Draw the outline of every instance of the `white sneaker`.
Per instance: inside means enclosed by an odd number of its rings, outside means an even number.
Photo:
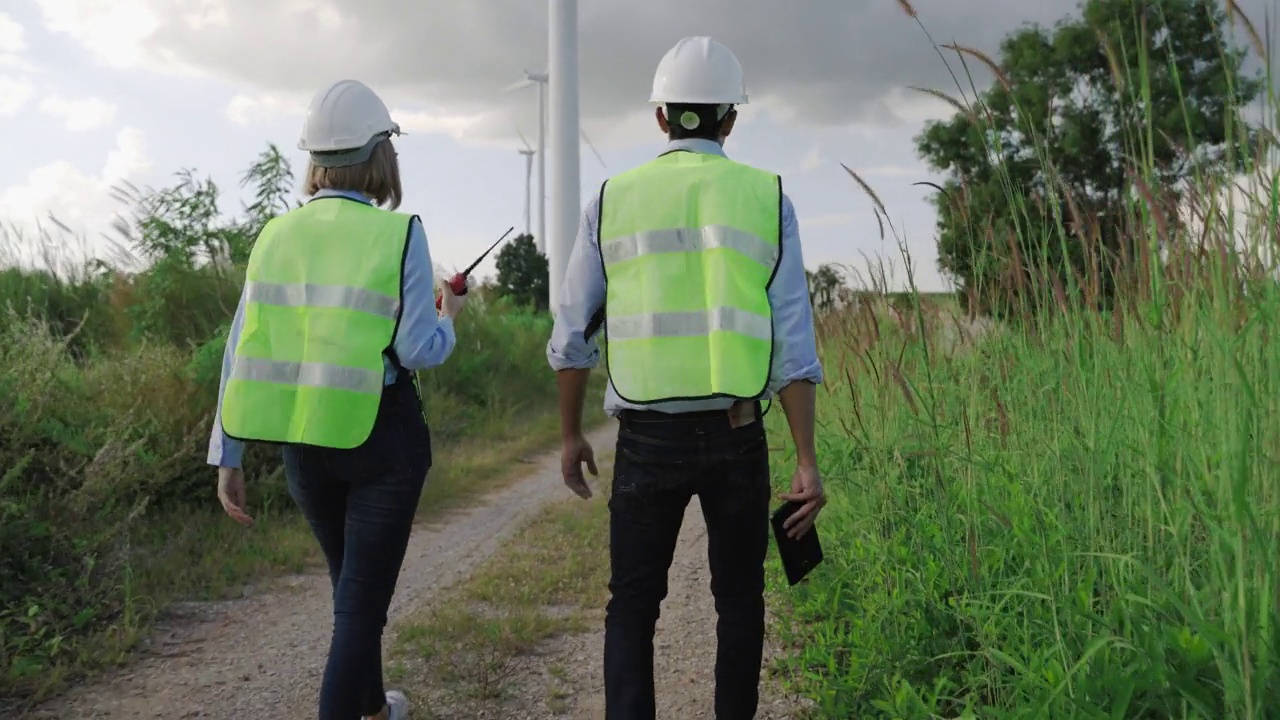
[[[409,716],[409,703],[406,697],[402,692],[393,690],[386,692],[386,701],[388,708],[388,720],[407,720]]]

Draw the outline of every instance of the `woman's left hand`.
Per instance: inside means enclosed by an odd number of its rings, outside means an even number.
[[[224,509],[228,515],[243,526],[251,526],[255,520],[245,512],[246,500],[245,477],[241,468],[218,467],[218,497]]]

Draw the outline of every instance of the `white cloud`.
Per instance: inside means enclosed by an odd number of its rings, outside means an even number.
[[[109,225],[110,221],[124,209],[111,197],[111,190],[125,180],[143,185],[151,169],[143,133],[136,128],[126,127],[117,132],[115,146],[107,155],[99,171],[89,172],[67,160],[58,160],[30,171],[23,183],[0,190],[0,223],[14,227],[28,237],[34,236],[38,225],[46,225],[51,215],[76,234],[88,237],[91,245]]]
[[[0,75],[0,117],[15,115],[26,107],[35,93],[34,85],[25,78],[4,75]]]
[[[106,127],[114,122],[118,107],[113,103],[97,98],[67,99],[57,95],[50,95],[41,101],[39,107],[40,111],[60,120],[64,128],[73,132],[81,132]]]
[[[476,145],[498,144],[504,147],[514,144],[515,130],[513,125],[508,137],[496,142],[489,136],[475,137],[477,129],[493,123],[500,123],[505,116],[510,124],[510,116],[495,110],[478,112],[436,112],[415,107],[412,103],[394,104],[404,98],[405,94],[392,91],[381,95],[390,106],[389,111],[392,119],[398,123],[404,133],[416,135],[441,134]],[[295,122],[300,132],[310,97],[300,92],[237,93],[228,103],[224,110],[224,116],[234,124],[243,127],[269,125],[285,122]],[[532,130],[525,129],[526,137],[534,137]]]
[[[467,140],[488,124],[501,122],[502,114],[495,112],[453,113],[406,109],[393,107],[390,112],[393,120],[400,124],[402,131],[407,134],[445,134],[457,140]],[[516,144],[517,126],[512,125],[507,137],[496,143],[488,142],[489,137],[484,135],[477,137],[469,144],[476,145],[498,144],[504,146]],[[529,142],[536,142],[536,134],[525,130],[521,130]]]
[[[821,148],[815,145],[805,154],[800,163],[800,168],[802,172],[810,172],[819,168],[827,162],[823,158]]]
[[[103,64],[118,68],[146,65],[178,74],[188,68],[177,61],[172,53],[156,49],[148,45],[148,41],[163,25],[163,16],[153,0],[35,0],[47,29],[52,32],[66,35],[77,42]],[[164,3],[169,13],[187,7],[187,3]]]
[[[914,125],[921,124],[931,120],[940,120],[949,118],[957,112],[956,108],[949,103],[933,95],[903,87],[892,89],[883,100],[885,106],[892,114],[908,124]]]
[[[7,14],[0,12],[0,56],[9,55],[17,55],[23,53],[27,47],[25,36],[25,28]]]
[[[267,93],[249,94],[240,93],[231,99],[224,111],[224,115],[233,123],[240,126],[271,124],[296,114],[300,122],[304,112],[305,105],[301,105],[297,96]]]

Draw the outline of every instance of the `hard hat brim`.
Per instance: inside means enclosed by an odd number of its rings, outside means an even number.
[[[390,139],[392,132],[386,131],[375,135],[363,145],[355,148],[348,148],[333,150],[310,150],[310,161],[318,167],[329,168],[345,167],[359,164],[368,161],[377,145],[384,140]]]
[[[679,97],[651,95],[649,103],[654,105],[677,104],[692,104],[715,105],[725,104],[736,105],[743,105],[748,104],[748,97],[745,93],[731,98],[719,97],[715,98],[699,97]]]
[[[298,149],[309,152],[336,152],[360,149],[373,138],[384,135],[390,135],[399,136],[405,134],[397,123],[392,122],[390,127],[379,130],[368,136],[341,138],[331,139],[327,142],[321,143],[309,143],[305,132],[296,145]]]

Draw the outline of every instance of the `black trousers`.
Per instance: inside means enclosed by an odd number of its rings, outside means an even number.
[[[611,598],[607,606],[604,663],[607,720],[655,720],[655,703],[653,639],[662,601],[668,592],[668,575],[686,507],[694,495],[698,495],[708,531],[711,588],[718,617],[715,674],[715,711],[717,720],[750,720],[757,712],[765,624],[764,561],[768,545],[770,486],[767,444],[762,419],[733,429],[725,412],[672,415],[653,412],[624,412],[620,418],[610,510]]]
[[[405,371],[397,381],[384,389],[375,426],[365,444],[350,450],[292,446],[283,448],[285,468],[291,494],[303,512],[326,558],[333,590],[334,615],[331,643],[320,692],[318,718],[322,720],[353,720],[378,713],[385,704],[382,667],[382,636],[421,494],[432,459],[430,438],[415,388]]]

